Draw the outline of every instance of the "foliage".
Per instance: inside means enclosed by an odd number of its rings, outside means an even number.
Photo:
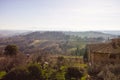
[[[32,65],[28,66],[29,75],[31,78],[31,80],[43,80],[44,78],[43,72],[41,66],[38,64],[30,64]]]
[[[44,80],[44,77],[42,69],[39,64],[32,64],[27,67],[22,67],[16,68],[12,70],[6,75],[4,76],[2,80]]]
[[[74,56],[70,57],[72,56],[59,56],[57,59],[55,66],[57,70],[62,71],[60,70],[65,70],[67,67],[72,66],[76,63],[74,63],[76,57]]]
[[[58,70],[62,67],[60,66],[64,66],[65,64],[65,58],[62,56],[61,56],[57,58],[57,61],[56,66]]]
[[[0,74],[0,79],[7,74],[6,73],[5,71],[1,71]]]
[[[76,67],[69,67],[66,72],[65,76],[66,80],[70,80],[74,78],[75,80],[76,78],[76,80],[81,78],[83,76],[83,72],[81,71]]]
[[[76,56],[52,56],[52,60],[50,56],[51,55],[45,54],[43,55],[41,54],[34,56],[33,55],[24,59],[24,55],[22,56],[19,54],[15,55],[17,56],[5,56],[4,59],[6,60],[2,62],[5,62],[4,66],[6,69],[3,69],[4,70],[6,71],[6,70],[7,69],[7,74],[4,76],[2,80],[66,80],[66,73],[68,73],[68,68],[71,66],[69,65],[70,63],[72,67],[76,62],[77,61],[81,60],[82,59],[79,55],[77,59],[76,60]],[[78,69],[80,68],[76,68],[79,70],[77,72],[77,70],[71,73],[77,73],[79,76],[79,71],[82,72],[82,71]],[[27,64],[23,66],[20,62]],[[27,62],[25,62],[29,60],[33,60],[34,61]],[[77,78],[74,76],[72,76],[71,79],[73,78]],[[81,72],[80,76],[82,74]],[[20,61],[23,60],[25,61]],[[55,63],[50,63],[53,62]],[[8,64],[9,62],[9,66]],[[13,64],[15,65],[12,65]],[[13,76],[14,75],[16,76]],[[79,78],[80,80],[80,77]],[[18,78],[20,79],[17,79]]]
[[[5,56],[0,59],[0,71],[4,71],[9,72],[12,68],[20,66],[22,66],[26,65],[26,58],[24,54],[18,54],[15,56]]]
[[[43,69],[45,80],[53,80],[53,78],[52,74],[57,71],[55,70],[50,67],[45,67],[47,68]]]
[[[12,70],[8,73],[6,73],[8,74],[4,76],[2,80],[29,80],[29,73],[27,69],[25,68],[16,68]]]
[[[88,62],[88,58],[87,47],[85,47],[83,58],[84,62]]]
[[[15,45],[8,45],[5,47],[5,51],[4,54],[7,55],[16,55],[18,51],[18,47]]]
[[[75,54],[76,56],[80,54],[80,50],[78,46],[77,47],[75,51]]]
[[[65,80],[65,72],[63,71],[56,71],[54,72],[53,72],[50,76],[49,80]]]
[[[88,77],[84,76],[80,79],[82,80],[86,80],[87,78]]]

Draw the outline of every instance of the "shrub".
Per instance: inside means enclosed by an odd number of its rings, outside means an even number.
[[[81,78],[83,76],[83,72],[81,71],[76,67],[69,67],[66,72],[65,76],[66,80],[76,79],[76,80]]]
[[[38,64],[32,64],[28,66],[28,70],[30,74],[29,75],[31,78],[31,80],[44,80],[44,75],[42,74],[44,74],[42,69],[40,65]]]
[[[49,80],[65,80],[65,72],[63,71],[56,71],[54,72],[53,72],[50,76]]]
[[[65,65],[66,65],[66,61],[64,57],[62,56],[61,56],[57,58],[56,66],[57,70],[60,70],[61,67]]]
[[[16,55],[18,51],[18,47],[15,45],[8,45],[5,47],[5,51],[4,54],[7,55]]]
[[[43,70],[42,70],[40,65],[38,64],[32,64],[26,67],[21,67],[13,69],[7,74],[4,76],[2,80],[45,80],[43,73]]]
[[[5,57],[1,58],[0,63],[0,71],[4,71],[8,72],[15,67],[22,66],[26,65],[26,59],[25,55],[21,54],[17,54],[16,56],[3,56]]]
[[[27,69],[23,68],[17,68],[12,70],[8,73],[8,74],[4,76],[2,80],[29,80],[29,73]]]
[[[7,74],[6,73],[5,71],[1,71],[0,74],[0,79]]]

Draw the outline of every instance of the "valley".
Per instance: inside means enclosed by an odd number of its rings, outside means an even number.
[[[90,79],[93,80],[103,80],[100,78],[95,76],[93,72],[91,74],[91,70],[95,71],[97,70],[92,68],[95,67],[92,65],[91,67],[89,64],[88,49],[87,45],[93,45],[95,44],[99,46],[100,47],[98,44],[108,43],[112,41],[110,40],[113,39],[120,37],[117,35],[113,35],[100,32],[95,32],[91,31],[87,32],[73,32],[53,31],[36,31],[34,32],[30,31],[32,32],[22,33],[18,35],[15,35],[7,37],[1,37],[0,40],[0,79],[3,80],[10,80],[7,78],[11,78],[13,77],[9,75],[13,75],[16,70],[20,71],[22,70],[26,71],[27,69],[29,72],[30,73],[23,72],[26,73],[22,76],[28,75],[26,76],[31,76],[29,74],[32,74],[34,75],[31,78],[33,80],[33,77],[35,77],[37,78],[36,75],[29,71],[29,68],[30,67],[35,67],[32,69],[36,69],[40,68],[41,71],[37,72],[38,73],[42,71],[43,71],[43,77],[38,76],[40,77],[37,79],[48,80],[66,80],[71,78],[73,80],[77,79],[84,80]],[[11,51],[13,46],[14,47],[13,49],[17,49],[18,53],[17,51],[16,54],[12,55],[6,55],[5,53],[7,45],[12,47],[10,48]],[[18,73],[16,76],[17,77],[22,74],[23,74],[21,71],[19,75]],[[75,71],[74,73],[71,73],[71,69],[72,71],[76,70]],[[30,79],[30,78],[31,77],[26,77],[26,79]],[[97,48],[96,46],[94,49]],[[6,66],[3,65],[7,64],[6,65]],[[21,80],[23,78],[19,79]],[[17,79],[12,79],[15,80]],[[15,67],[15,71],[14,69]],[[70,73],[69,71],[70,69]]]

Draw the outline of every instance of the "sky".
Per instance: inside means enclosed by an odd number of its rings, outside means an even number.
[[[120,30],[120,0],[0,0],[0,30],[44,30],[42,31],[47,30],[68,31],[80,31],[99,30]]]

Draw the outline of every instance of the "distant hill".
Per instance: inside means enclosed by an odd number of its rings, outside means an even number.
[[[10,37],[22,34],[22,35],[27,33],[29,31],[16,30],[0,30],[0,38],[6,37]]]
[[[69,38],[69,36],[64,34],[63,32],[58,32],[54,31],[50,32],[51,31],[42,32],[36,31],[38,32],[33,32],[24,36],[25,38],[30,39],[35,39],[48,40],[64,40],[68,38]]]
[[[51,53],[55,52],[53,53],[61,53],[63,52],[60,47],[60,43],[65,43],[69,38],[69,36],[64,34],[63,32],[54,32],[56,31],[51,32],[47,31],[46,32],[42,32],[36,31],[38,32],[32,32],[28,34],[24,35],[15,36],[3,39],[0,39],[0,45],[2,45],[15,44],[19,46],[20,51],[24,52],[25,53],[37,53],[42,51],[46,51]]]
[[[92,31],[87,31],[85,32],[65,32],[65,34],[70,35],[78,36],[84,38],[85,37],[92,38],[96,38],[101,37],[106,39],[109,38],[114,38],[118,36],[116,35],[115,35],[107,33],[100,32]]]
[[[108,38],[113,38],[117,36],[118,35],[120,35],[120,31],[98,31],[100,32],[96,31],[86,31],[82,32],[82,31],[77,32],[67,31],[63,31],[63,33],[65,33],[67,35],[72,35],[84,38],[85,37],[91,38],[95,38],[100,37],[106,38],[110,37]],[[22,30],[0,30],[0,38],[3,37],[9,37],[18,35],[26,35],[28,38],[28,35],[30,39],[30,34],[31,35],[34,35],[34,37],[37,36],[35,37],[43,36],[41,37],[45,36],[43,37],[48,37],[51,35],[48,35],[49,33],[50,31],[48,31],[46,31],[48,32],[40,35],[38,34],[40,33],[47,32],[45,31],[37,31],[37,32]],[[52,36],[55,36],[59,34],[60,32],[60,30],[58,34],[58,31],[52,31],[51,32],[57,32],[54,34],[55,33],[51,33],[49,34],[52,34]],[[62,33],[61,37],[63,35]],[[29,34],[27,35],[26,34]],[[60,35],[59,36],[60,38]]]
[[[100,32],[95,32],[91,31],[87,32],[69,32],[63,31],[65,32],[61,31],[39,31],[31,32],[33,31],[27,32],[21,32],[17,31],[13,32],[11,31],[5,32],[7,31],[3,32],[5,31],[2,32],[1,30],[0,34],[1,32],[0,36],[2,34],[6,34],[10,37],[2,38],[0,38],[0,46],[5,46],[9,44],[16,44],[23,53],[37,53],[46,52],[58,54],[59,53],[71,54],[72,52],[72,55],[75,51],[77,46],[79,46],[80,49],[84,48],[86,44],[91,43],[97,43],[102,42],[109,38],[115,38],[116,36],[117,35],[113,35]],[[15,36],[16,35],[18,36]]]
[[[120,35],[120,31],[119,30],[117,31],[102,31],[103,33],[115,35]]]

